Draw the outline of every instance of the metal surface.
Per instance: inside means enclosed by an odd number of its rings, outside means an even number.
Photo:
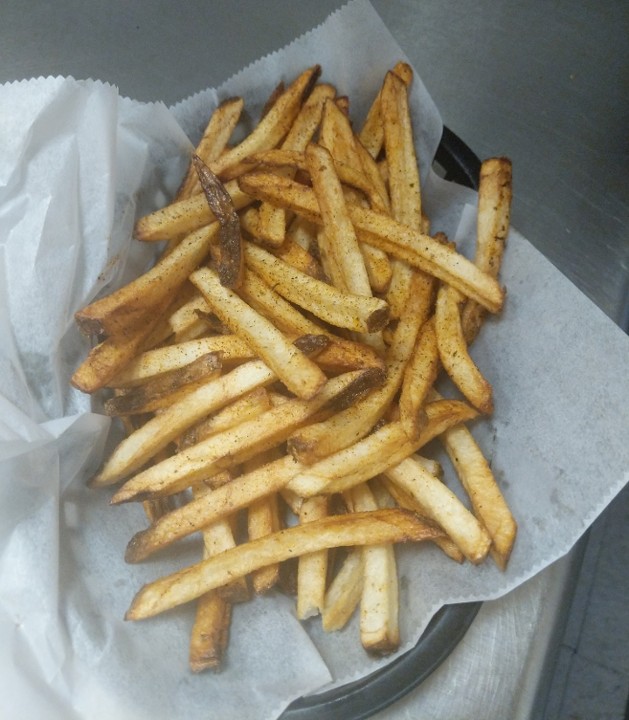
[[[515,171],[514,225],[611,318],[626,328],[629,321],[629,173],[629,4],[616,0],[542,3],[531,0],[514,3],[497,0],[373,0],[373,4],[420,74],[441,111],[445,123],[481,157],[498,154],[511,156]],[[118,85],[122,93],[138,99],[171,103],[221,81],[261,55],[272,51],[320,22],[341,3],[330,0],[296,3],[292,0],[234,2],[113,0],[103,4],[94,0],[4,0],[0,6],[0,82],[51,74],[98,78]],[[559,562],[503,599],[485,605],[453,656],[416,692],[386,711],[387,720],[417,717],[418,708],[430,707],[432,718],[531,718],[535,697],[540,695],[541,659],[552,655],[552,633],[545,632],[560,622],[563,595],[573,574],[570,559]]]

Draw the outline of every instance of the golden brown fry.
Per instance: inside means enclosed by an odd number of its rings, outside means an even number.
[[[236,577],[245,575],[261,567],[293,557],[333,547],[395,542],[421,542],[438,536],[441,531],[423,522],[407,511],[388,509],[342,516],[334,516],[289,528],[269,536],[247,543],[147,585],[137,594],[125,616],[127,620],[137,620],[150,617],[194,599],[214,588],[219,587]]]
[[[220,410],[212,414],[197,424],[187,429],[178,440],[178,449],[182,450],[206,439],[212,435],[229,429],[241,423],[256,417],[261,413],[267,411],[272,407],[270,395],[266,388],[258,388],[236,400]]]
[[[94,347],[73,375],[71,381],[73,386],[86,393],[92,393],[108,385],[111,379],[125,367],[140,350],[145,340],[149,336],[159,319],[160,313],[164,311],[170,301],[168,297],[160,298],[158,303],[153,309],[154,315],[146,318],[143,324],[127,330],[119,335],[112,335]]]
[[[241,143],[222,155],[212,164],[210,169],[224,181],[234,176],[234,172],[240,172],[242,161],[252,153],[275,147],[289,131],[303,103],[309,96],[321,72],[321,68],[317,64],[301,73],[276,100],[271,108],[251,132]]]
[[[378,477],[378,479],[389,493],[395,500],[397,506],[414,512],[421,517],[425,516],[424,508],[420,504],[414,497],[392,481],[385,474]],[[445,536],[433,541],[449,558],[460,564],[464,562],[465,557],[456,544],[449,537]]]
[[[179,369],[174,369],[122,394],[118,394],[105,402],[104,408],[107,415],[122,415],[146,413],[171,405],[200,384],[218,376],[222,366],[220,356],[216,352],[205,354]]]
[[[216,219],[209,207],[203,194],[197,194],[183,200],[174,202],[139,219],[134,228],[134,237],[138,240],[145,242],[153,242],[165,240],[176,240],[214,223]],[[224,184],[236,210],[241,210],[252,202],[251,198],[241,191],[237,182],[233,180]]]
[[[422,208],[419,169],[415,149],[406,85],[394,72],[388,72],[381,93],[381,112],[383,123],[388,182],[391,201],[391,214],[394,219],[414,230],[421,231]],[[410,289],[412,270],[404,260],[395,259],[392,264],[392,278],[387,294],[387,300],[391,307],[393,317],[398,317],[407,300]]]
[[[418,232],[399,223],[391,218],[364,207],[350,205],[348,209],[352,221],[361,239],[384,250],[397,258],[405,260],[411,265],[456,287],[464,294],[476,300],[491,312],[499,312],[504,302],[504,292],[496,280],[482,271],[466,258],[430,236]],[[321,222],[317,201],[312,190],[289,179],[257,172],[241,177],[238,181],[245,192],[257,198],[291,209],[317,224]]]
[[[382,654],[388,654],[398,648],[400,639],[399,624],[399,600],[397,567],[394,550],[390,543],[363,546],[364,574],[360,606],[360,637],[362,645],[367,651]],[[352,488],[348,492],[349,504],[353,512],[374,511],[379,507],[367,483],[363,483]]]
[[[136,533],[128,545],[125,560],[132,563],[142,561],[158,550],[171,544],[182,538],[199,530],[225,515],[246,507],[258,499],[283,489],[287,484],[303,467],[289,456],[285,456],[248,473],[237,477],[229,484],[218,488],[204,497],[196,498],[184,506],[176,509],[159,519],[147,529]]]
[[[179,369],[208,354],[218,354],[223,363],[240,363],[253,358],[253,352],[247,343],[235,335],[218,335],[165,346],[147,351],[135,357],[121,372],[116,375],[107,383],[107,387],[126,388],[144,384],[149,380]]]
[[[308,426],[291,437],[288,442],[289,451],[302,462],[310,464],[361,439],[380,421],[400,387],[405,369],[414,349],[419,330],[428,315],[432,293],[430,286],[421,275],[414,279],[414,291],[395,332],[392,344],[387,355],[387,379],[384,385],[354,406],[333,416],[327,420]]]
[[[353,549],[349,551],[337,573],[330,584],[324,600],[324,606],[321,612],[323,629],[327,632],[339,630],[345,626],[353,614],[360,601],[362,591],[364,572],[364,557],[361,549]]]
[[[162,259],[151,269],[136,279],[109,295],[90,304],[75,315],[76,322],[83,331],[89,334],[117,334],[139,326],[144,327],[148,316],[159,318],[158,309],[164,300],[170,300],[187,279],[194,268],[204,260],[218,235],[218,225],[215,224],[187,236],[174,251]]]
[[[333,256],[332,261],[340,271],[343,283],[340,289],[346,289],[351,293],[358,295],[371,296],[372,292],[363,256],[360,250],[354,229],[348,215],[340,181],[336,173],[332,156],[325,147],[312,144],[306,150],[306,158],[313,186],[320,209],[323,227],[328,247]]]
[[[323,549],[315,552],[301,555],[298,560],[297,583],[297,617],[302,620],[316,615],[321,612],[324,605],[328,565],[328,549]],[[329,499],[323,496],[306,499],[301,506],[299,514],[299,522],[303,524],[319,520],[328,516]]]
[[[195,618],[191,632],[189,650],[189,666],[192,672],[198,673],[208,669],[219,670],[228,645],[232,610],[232,603],[221,595],[219,591],[210,591],[200,596],[197,602]]]
[[[197,286],[222,322],[246,341],[277,375],[284,384],[300,398],[310,398],[317,394],[327,379],[318,366],[292,344],[265,318],[254,310],[232,291],[222,285],[215,273],[210,268],[200,268],[190,275],[192,282]]]
[[[458,291],[446,285],[442,285],[438,291],[435,309],[435,330],[441,363],[452,380],[471,403],[483,413],[490,414],[493,410],[492,387],[479,370],[469,354],[461,325],[460,308],[463,299]]]
[[[217,159],[225,149],[228,142],[237,124],[243,109],[244,103],[242,98],[235,97],[227,99],[220,104],[213,113],[194,152],[206,165]],[[186,173],[174,200],[185,199],[202,191],[194,166],[191,162]]]
[[[368,113],[364,124],[359,134],[360,141],[374,159],[378,157],[384,141],[384,133],[381,106],[381,97],[382,91],[380,91],[376,97]],[[405,84],[410,87],[413,79],[413,72],[411,66],[403,62],[398,62],[392,72],[402,79]]]
[[[474,261],[477,266],[494,277],[498,277],[510,224],[510,212],[512,196],[512,162],[506,158],[490,158],[482,163],[480,172],[479,185],[476,252]],[[463,308],[461,314],[464,333],[467,343],[471,343],[477,335],[485,315],[484,309],[472,301],[468,301]]]
[[[500,568],[504,570],[508,562],[517,533],[517,524],[494,477],[488,462],[467,427],[460,425],[447,430],[440,438],[454,465],[458,476],[471,502],[475,513],[487,529],[492,541],[490,553]]]
[[[470,562],[477,564],[483,561],[489,550],[491,539],[483,526],[446,485],[429,473],[411,457],[407,457],[399,464],[385,471],[386,475],[395,483],[414,497],[424,510],[423,515],[439,524],[456,544]]]
[[[245,244],[245,258],[247,265],[259,275],[281,295],[288,300],[311,312],[318,317],[336,326],[363,332],[371,332],[381,329],[386,324],[388,317],[388,305],[379,298],[359,296],[342,292],[318,280],[296,270],[261,248],[251,244]]]
[[[159,463],[152,465],[129,480],[115,494],[112,502],[127,502],[149,495],[170,494],[182,490],[203,477],[228,468],[278,444],[316,413],[328,408],[342,407],[348,402],[352,402],[355,393],[363,392],[364,388],[377,380],[369,370],[352,372],[330,379],[316,396],[308,400],[294,398],[272,408],[264,413],[208,438]]]
[[[278,499],[278,493],[273,493],[251,503],[247,510],[247,527],[249,540],[253,540],[279,531],[282,526],[280,515]],[[255,594],[260,594],[268,592],[280,581],[280,566],[278,562],[259,569],[251,574],[251,580]],[[271,461],[282,457],[278,449],[274,448],[261,454],[243,464],[243,472],[247,473]]]
[[[409,434],[418,430],[423,419],[422,414],[423,405],[438,375],[439,367],[439,356],[436,335],[432,319],[423,324],[412,359],[405,370],[399,402],[401,421],[406,424]]]
[[[401,422],[393,422],[383,426],[364,439],[317,462],[298,474],[288,485],[289,489],[305,497],[310,497],[314,495],[341,492],[369,479],[397,464],[453,425],[473,418],[478,414],[467,404],[456,401],[437,401],[426,405],[428,420],[417,438],[408,438]]]
[[[261,361],[252,361],[236,368],[226,375],[209,381],[151,419],[122,441],[111,454],[101,470],[90,484],[95,487],[116,483],[140,467],[160,450],[177,437],[187,428],[214,410],[224,406],[238,397],[258,387],[268,385],[276,379],[275,373]]]
[[[303,151],[314,135],[320,122],[323,106],[327,98],[334,97],[336,91],[333,86],[326,84],[318,84],[313,89],[309,97],[303,105],[299,113],[282,144],[282,149],[288,151]],[[274,246],[280,246],[284,241],[286,233],[286,210],[263,203],[259,209],[259,237]],[[284,171],[291,175],[291,171]]]

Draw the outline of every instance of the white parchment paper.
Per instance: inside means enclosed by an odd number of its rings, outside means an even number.
[[[359,124],[388,69],[404,56],[368,2],[355,0],[286,48],[253,64],[218,88],[206,90],[172,108],[121,98],[114,86],[68,78],[41,78],[0,87],[0,618],[0,715],[8,717],[18,706],[26,717],[136,720],[173,718],[273,718],[294,698],[374,670],[379,663],[363,655],[354,622],[339,634],[325,636],[314,621],[303,626],[295,620],[290,600],[277,596],[236,608],[227,666],[220,675],[192,676],[186,669],[190,608],[135,625],[121,620],[135,592],[144,583],[197,557],[193,551],[173,552],[141,566],[124,565],[125,544],[144,521],[139,507],[109,508],[107,493],[86,490],[85,480],[101,462],[110,425],[86,397],[68,387],[69,377],[88,349],[73,325],[73,313],[101,292],[114,287],[151,265],[152,250],[129,240],[134,218],[166,202],[179,182],[189,151],[218,101],[230,95],[243,94],[252,123],[277,82],[318,61],[324,76],[352,99],[351,115]],[[503,314],[490,320],[472,350],[495,391],[496,415],[473,428],[519,521],[519,537],[506,574],[489,562],[479,567],[454,565],[433,548],[400,548],[403,649],[414,644],[436,610],[445,603],[500,597],[567,552],[629,478],[627,337],[516,232],[511,231],[502,279],[509,293]],[[446,183],[428,171],[442,129],[438,113],[418,76],[411,93],[426,205],[434,230],[444,230],[466,250],[474,246],[474,193]]]

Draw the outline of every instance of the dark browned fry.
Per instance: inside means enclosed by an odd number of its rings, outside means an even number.
[[[193,155],[192,160],[198,174],[201,185],[209,206],[220,224],[219,241],[220,254],[217,270],[221,284],[230,288],[238,288],[242,281],[244,263],[239,219],[230,196],[222,182],[218,178],[201,160],[197,155]]]

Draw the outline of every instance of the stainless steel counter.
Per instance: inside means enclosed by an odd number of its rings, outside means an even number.
[[[629,92],[629,10],[626,3],[594,0],[552,2],[481,0],[471,3],[452,0],[373,0],[373,4],[420,74],[441,111],[445,123],[481,157],[503,153],[513,159],[515,176],[514,225],[619,325],[629,326]],[[122,93],[133,98],[171,103],[221,81],[251,61],[283,45],[320,22],[341,3],[330,0],[297,3],[291,0],[233,2],[113,0],[103,4],[94,0],[4,0],[0,8],[0,82],[51,74],[98,78],[118,85]],[[530,718],[538,715],[544,692],[542,666],[552,657],[554,632],[561,627],[561,609],[577,564],[572,557],[561,561],[503,599],[485,605],[457,651],[420,689],[381,716],[389,718],[416,717],[430,693],[444,713],[430,717]]]

